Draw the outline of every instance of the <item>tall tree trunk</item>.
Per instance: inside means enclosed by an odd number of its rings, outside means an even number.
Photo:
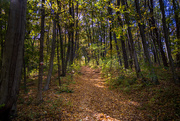
[[[130,60],[129,58],[129,64],[132,70],[133,66],[133,54],[132,56],[133,53],[130,42],[129,40],[130,40],[127,34],[128,42],[128,46],[129,56]]]
[[[145,57],[145,59],[150,67],[150,72],[152,76],[152,81],[154,84],[158,84],[158,82],[159,84],[158,79],[153,68],[153,67],[149,53],[148,48],[146,41],[146,39],[144,29],[144,25],[145,27],[144,22],[140,23],[140,22],[142,19],[142,18],[139,5],[139,0],[135,0],[136,12],[137,10],[138,16],[138,22],[139,20],[138,24],[140,31],[141,39],[143,44],[143,48]]]
[[[0,39],[1,49],[0,53],[1,52],[0,65],[0,73],[1,71],[2,66],[3,52],[3,38],[2,25],[2,21],[0,21]],[[0,20],[1,18],[1,11],[2,11],[0,7]],[[1,0],[0,3],[1,5]]]
[[[165,41],[168,55],[169,60],[170,64],[173,77],[174,82],[177,84],[179,83],[179,81],[175,72],[175,69],[173,60],[171,54],[171,49],[169,45],[168,32],[167,26],[166,25],[166,21],[164,8],[164,4],[162,0],[159,0],[161,12],[162,14],[162,18],[163,28]]]
[[[58,78],[59,86],[61,86],[60,73],[60,59],[59,46],[60,44],[59,43],[58,30],[56,31],[57,35],[57,40],[56,38],[57,41],[56,42],[57,46],[56,44],[57,48],[57,57],[58,71]]]
[[[137,56],[134,44],[132,36],[130,24],[129,20],[129,16],[128,13],[125,13],[125,22],[127,23],[128,27],[128,37],[131,48],[131,51],[133,58],[135,66],[135,67],[137,78],[140,78],[141,77],[140,72],[141,72],[139,64],[137,57]],[[125,5],[125,12],[128,7],[127,2],[128,1],[123,0],[121,0],[122,4]]]
[[[126,70],[127,69],[129,68],[128,61],[127,54],[125,46],[125,43],[123,38],[121,35],[120,42],[121,40],[121,45],[123,53],[124,66]],[[118,20],[119,24],[123,29],[123,23],[120,17],[119,18],[120,12],[115,13],[118,15]],[[120,6],[120,0],[117,0],[117,6],[121,7]]]
[[[112,24],[110,23],[109,31],[110,45],[110,52],[111,62],[111,66],[110,67],[112,67],[112,31],[111,33],[112,29]],[[108,13],[110,17],[109,16],[109,21],[113,22],[112,21],[112,8],[110,7],[111,1],[112,0],[109,0],[108,4],[109,2]],[[112,68],[110,68],[110,69],[111,69]]]
[[[66,71],[68,63],[70,59],[69,55],[71,54],[71,39],[70,41],[71,37],[71,33],[68,31],[68,46],[66,56],[65,64],[64,69],[66,75]]]
[[[116,46],[117,54],[119,65],[122,66],[121,55],[120,54],[119,47],[117,43],[117,40],[115,32],[113,35],[114,35],[114,38]]]
[[[44,42],[44,30],[45,16],[45,7],[44,9],[45,0],[42,0],[42,4],[41,15],[41,29],[40,36],[41,34],[40,39],[40,49],[39,53],[40,51],[39,56],[40,54],[39,60],[40,64],[39,62],[39,75],[38,86],[37,99],[37,103],[41,103],[43,101],[42,94],[42,87],[43,73],[43,65],[44,61],[43,63],[44,59],[43,51],[44,47],[43,48],[44,44],[43,46]]]
[[[153,0],[150,0],[149,5],[150,13],[151,17],[151,21],[150,21],[152,25],[152,26],[154,29],[153,28],[153,33],[152,34],[154,35],[152,35],[154,46],[155,44],[155,40],[157,42],[161,55],[163,63],[164,66],[167,67],[168,67],[167,59],[165,55],[165,53],[163,49],[163,46],[161,40],[159,36],[158,29],[156,26],[155,20],[154,17],[154,9],[153,11],[154,5]]]
[[[72,65],[73,64],[74,54],[74,24],[71,20],[70,22],[70,26],[69,30],[70,38],[70,64]],[[69,4],[70,8],[69,6],[69,12],[73,20],[74,20],[74,4],[72,0],[69,0]]]
[[[180,14],[179,10],[179,6],[178,8],[177,5],[175,1],[176,0],[172,0],[173,2],[173,7],[175,16],[176,26],[176,35],[178,40],[177,43],[177,45],[179,51],[180,49],[180,19],[179,12]],[[180,53],[178,50],[178,52],[176,55],[177,66],[180,67]]]
[[[50,20],[49,25],[47,31],[47,37],[46,41],[47,51],[47,56],[49,56],[50,51],[49,53],[50,48],[49,50],[50,46],[50,42],[49,35],[51,26],[51,22]],[[48,63],[48,59],[46,59],[46,67]]]
[[[61,34],[62,30],[61,32],[61,26],[59,22],[60,20],[59,16],[57,14],[57,24],[59,32],[60,40],[60,50],[61,56],[60,54],[61,59],[61,63],[62,67],[61,65],[62,69],[61,67],[62,71],[62,74],[60,75],[65,76],[66,75],[66,71],[65,66],[66,68],[65,63],[65,47],[63,47],[63,43],[62,32]],[[58,10],[60,11],[61,9],[61,5],[59,0],[57,0],[58,8],[59,6]],[[66,24],[65,26],[65,43],[66,41]]]
[[[23,47],[25,36],[25,27],[26,13],[26,9],[27,1],[25,0],[14,0],[10,2],[10,10],[9,14],[8,27],[6,37],[5,46],[3,56],[3,61],[1,74],[0,79],[0,106],[1,104],[0,113],[0,120],[9,120],[11,114],[11,116],[17,115],[16,114],[16,106],[17,98],[19,93],[19,89],[21,77],[21,73],[23,61]]]
[[[53,35],[52,44],[51,48],[52,46],[51,50],[50,63],[47,77],[46,83],[44,89],[45,91],[49,89],[49,85],[51,80],[51,77],[53,69],[53,64],[55,52],[55,48],[56,38],[56,20],[53,20]],[[54,18],[57,19],[57,18],[58,17]]]
[[[79,20],[78,20],[79,18],[78,18],[79,13],[78,12],[79,1],[78,0],[76,4],[78,5],[76,6],[76,17],[77,17],[77,20],[76,20],[76,33],[75,33],[75,51],[74,52],[78,52],[79,49],[79,28],[78,27]],[[76,54],[78,54],[77,56],[79,57],[79,53],[76,53]],[[75,54],[75,53],[74,53]]]
[[[24,78],[24,92],[25,94],[27,90],[26,83],[26,66],[25,53],[25,47],[23,45],[23,64]]]

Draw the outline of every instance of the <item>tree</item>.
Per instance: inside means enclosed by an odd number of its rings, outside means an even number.
[[[39,56],[40,54],[39,61],[39,75],[38,88],[37,99],[37,103],[38,103],[42,102],[43,98],[42,97],[42,87],[43,73],[43,59],[44,61],[43,56],[44,58],[43,51],[44,46],[43,48],[44,44],[43,46],[44,42],[44,29],[45,15],[45,7],[44,9],[45,0],[42,0],[41,16],[41,29],[40,36],[41,34],[40,39],[40,45]]]
[[[127,55],[125,46],[125,42],[124,41],[126,40],[122,39],[125,37],[121,36],[120,41],[121,39],[121,44],[123,53],[124,65],[127,70],[129,68]],[[119,16],[120,16],[120,12],[115,13],[117,14],[119,23],[122,28],[123,28],[123,22]],[[117,0],[117,4],[120,8],[120,0]]]
[[[137,13],[138,15],[137,14],[138,18],[137,16],[138,25],[140,30],[141,39],[143,46],[144,53],[146,62],[147,62],[149,67],[150,67],[150,71],[152,78],[152,82],[156,84],[160,83],[158,81],[158,79],[152,66],[152,64],[148,49],[147,42],[145,35],[145,30],[144,32],[145,27],[144,29],[145,26],[143,21],[140,20],[142,20],[142,16],[140,10],[139,4],[139,0],[135,0],[135,4]]]
[[[157,29],[156,24],[154,16],[154,11],[153,6],[154,8],[154,4],[153,0],[151,0],[147,3],[149,3],[150,15],[151,17],[150,22],[153,29],[154,27],[153,31],[153,35],[152,33],[153,38],[152,36],[153,40],[154,46],[157,46],[155,44],[155,40],[158,44],[158,46],[162,57],[163,65],[166,67],[168,67],[167,59],[165,55],[165,53],[163,49],[163,45],[160,38],[158,31],[158,27]]]
[[[14,0],[10,2],[10,10],[9,14],[8,27],[5,42],[5,46],[3,54],[3,59],[2,70],[0,80],[0,120],[9,120],[10,116],[12,115],[16,115],[16,104],[19,91],[20,82],[21,78],[21,73],[23,61],[23,46],[25,33],[26,13],[26,9],[27,1],[25,0]]]
[[[174,14],[175,14],[176,28],[176,35],[178,40],[177,44],[178,48],[179,51],[180,49],[180,21],[179,10],[179,6],[177,4],[176,0],[172,0],[173,4]],[[177,64],[180,68],[180,52],[178,51],[176,55]]]
[[[171,49],[169,45],[169,41],[168,37],[169,39],[168,34],[168,30],[166,25],[166,21],[164,8],[164,4],[162,0],[159,0],[160,6],[162,17],[163,29],[164,33],[164,37],[166,45],[168,56],[170,64],[173,77],[174,82],[177,84],[179,83],[179,81],[176,74],[174,64],[171,53]]]
[[[56,21],[54,17],[53,24],[53,35],[52,44],[51,48],[52,46],[51,51],[50,62],[49,67],[48,74],[46,82],[44,89],[44,90],[48,90],[49,88],[49,86],[51,78],[53,67],[53,62],[55,53],[55,49],[56,37]]]
[[[141,71],[140,68],[138,61],[136,52],[133,40],[132,35],[130,24],[129,20],[129,16],[128,13],[125,13],[125,21],[128,26],[128,37],[131,49],[131,54],[132,54],[135,66],[135,67],[137,78],[141,77],[140,74]],[[121,0],[123,6],[124,4],[125,8],[124,10],[126,11],[128,7],[127,1],[123,0]]]

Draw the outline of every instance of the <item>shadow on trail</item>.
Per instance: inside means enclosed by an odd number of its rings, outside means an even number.
[[[129,120],[140,120],[144,121],[145,120],[143,117],[143,112],[138,112],[140,111],[136,109],[141,106],[138,102],[130,101],[132,100],[127,99],[126,95],[116,92],[112,90],[109,90],[105,84],[105,80],[101,77],[101,74],[99,70],[94,70],[86,66],[81,68],[81,75],[77,75],[74,79],[77,83],[69,86],[74,89],[74,93],[68,94],[63,94],[63,98],[67,101],[72,101],[71,112],[65,112],[70,114],[64,114],[64,115],[68,116],[67,120],[84,120],[93,121],[100,120],[107,121],[113,121],[124,120],[122,121]]]

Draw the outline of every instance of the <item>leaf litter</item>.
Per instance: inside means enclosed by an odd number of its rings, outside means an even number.
[[[43,102],[39,105],[34,104],[34,100],[36,97],[37,85],[32,85],[29,87],[30,91],[26,94],[23,93],[23,90],[20,91],[20,96],[19,96],[17,108],[18,108],[18,116],[13,120],[37,120],[50,121],[54,120],[61,121],[59,120],[66,121],[127,121],[134,120],[139,121],[154,120],[158,120],[158,115],[154,115],[151,110],[143,106],[149,101],[145,96],[139,96],[138,92],[131,94],[124,93],[118,90],[109,90],[107,85],[105,83],[105,79],[101,77],[100,69],[92,69],[86,65],[81,68],[81,74],[77,74],[73,76],[73,80],[76,83],[70,83],[68,86],[69,89],[73,89],[73,93],[56,93],[60,90],[57,85],[57,81],[55,77],[52,80],[50,87],[48,91],[43,92]],[[63,83],[69,80],[63,77]],[[155,110],[158,108],[154,108]]]

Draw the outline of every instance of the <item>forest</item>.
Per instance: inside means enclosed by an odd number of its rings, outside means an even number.
[[[0,0],[0,121],[23,121],[27,120],[48,121],[138,121],[178,121],[180,118],[180,8],[180,0]]]

